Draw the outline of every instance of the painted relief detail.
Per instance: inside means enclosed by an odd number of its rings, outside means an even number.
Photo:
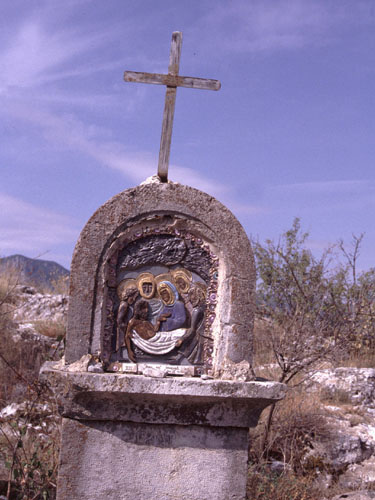
[[[103,359],[107,362],[153,362],[177,365],[205,366],[203,372],[211,367],[213,341],[211,328],[214,321],[217,296],[218,270],[218,260],[206,242],[186,231],[155,228],[152,234],[141,230],[135,231],[125,240],[123,246],[116,251],[107,262],[107,292],[105,297],[102,341]]]

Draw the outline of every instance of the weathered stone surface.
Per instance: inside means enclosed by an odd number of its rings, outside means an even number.
[[[355,489],[366,488],[375,486],[375,457],[373,456],[367,460],[366,460],[359,464],[351,464],[345,472],[339,478],[338,483],[342,488]]]
[[[218,249],[219,269],[217,316],[213,326],[214,347],[213,372],[215,377],[221,377],[223,364],[247,361],[251,364],[252,359],[252,335],[254,304],[255,273],[251,247],[247,237],[241,225],[228,209],[212,197],[193,188],[170,182],[141,185],[133,189],[129,189],[112,198],[95,213],[84,228],[77,243],[72,262],[70,288],[70,306],[68,316],[68,325],[66,359],[70,363],[90,352],[94,353],[100,349],[100,329],[102,324],[100,304],[100,273],[104,255],[116,236],[143,217],[164,216],[168,214],[186,219],[196,234],[201,234]]]
[[[41,377],[49,383],[57,397],[61,414],[65,417],[88,420],[107,420],[189,425],[244,427],[251,427],[255,425],[262,410],[268,405],[283,398],[286,390],[284,385],[274,382],[236,382],[220,380],[202,380],[198,378],[177,377],[169,378],[154,378],[141,375],[79,372],[70,372],[53,369],[54,363],[46,363],[42,368]]]
[[[375,499],[375,491],[372,491],[363,490],[359,491],[354,491],[346,493],[341,494],[333,497],[332,500],[367,500]]]
[[[365,461],[372,456],[375,450],[375,428],[364,424],[360,424],[352,426],[350,420],[342,418],[338,415],[334,415],[325,417],[329,438],[322,441],[313,441],[311,450],[305,457],[313,457],[317,460],[322,462],[331,470],[341,473],[346,470],[348,466]]]
[[[247,429],[223,428],[200,426],[157,425],[123,422],[78,421],[63,419],[62,439],[64,443],[60,458],[57,500],[65,500],[69,498],[84,500],[141,500],[145,499],[162,500],[244,500],[246,484],[248,435]]]
[[[324,390],[327,396],[342,402],[349,402],[355,405],[362,405],[368,408],[375,408],[375,368],[370,368],[339,367],[335,369],[318,370],[311,378],[310,384],[320,390]]]

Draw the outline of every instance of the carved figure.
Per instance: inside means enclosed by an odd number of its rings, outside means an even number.
[[[123,341],[129,320],[133,314],[133,310],[132,306],[135,302],[139,295],[138,290],[131,282],[130,287],[124,288],[121,296],[121,300],[117,316],[116,348],[116,352],[123,344]]]
[[[146,300],[142,299],[135,305],[134,319],[130,320],[127,330],[126,341],[129,357],[133,361],[135,361],[135,356],[132,350],[131,341],[140,349],[144,352],[153,355],[163,355],[168,353],[175,349],[180,339],[185,335],[187,330],[186,326],[187,318],[184,304],[179,300],[179,296],[176,288],[170,281],[164,280],[158,284],[158,293],[163,303],[163,307],[155,325],[148,321],[149,313],[149,304]]]
[[[127,359],[135,361],[137,355],[141,361],[157,361],[157,356],[164,356],[160,361],[179,365],[185,359],[194,364],[200,364],[204,358],[205,365],[209,366],[212,350],[211,326],[216,318],[215,311],[217,299],[217,258],[203,238],[173,224],[167,216],[165,225],[142,225],[126,230],[127,238],[122,235],[108,260],[104,275],[108,292],[103,303],[103,308],[105,321],[102,327],[102,353],[103,359],[123,361]],[[117,297],[114,288],[118,282]],[[126,347],[128,357],[125,353],[121,347]],[[115,340],[116,351],[112,344]]]
[[[156,324],[154,325],[147,320],[148,316],[148,304],[146,300],[140,299],[135,305],[133,318],[129,321],[125,337],[125,342],[129,358],[131,361],[136,362],[135,356],[131,347],[130,339],[135,335],[146,341],[154,337],[158,331],[161,323],[167,320],[168,314],[162,314],[158,319]]]
[[[161,326],[161,331],[170,331],[178,329],[186,325],[186,310],[183,302],[179,300],[179,295],[175,286],[169,281],[161,281],[158,286],[158,293],[164,304],[164,306],[161,311],[161,315],[168,314],[168,318]]]
[[[190,327],[177,343],[176,347],[182,346],[179,352],[192,363],[202,363],[203,345],[203,338],[200,332],[203,323],[206,305],[206,289],[204,285],[198,282],[193,284],[189,291],[188,295],[190,304],[192,308],[191,319],[191,323]]]

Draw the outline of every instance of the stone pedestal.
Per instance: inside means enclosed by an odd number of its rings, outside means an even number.
[[[63,421],[57,500],[243,500],[246,495],[248,448],[248,429],[256,425],[263,408],[284,397],[284,386],[278,383],[253,381],[252,360],[252,334],[255,304],[255,267],[250,243],[240,223],[226,207],[209,195],[190,187],[154,179],[146,183],[118,194],[97,210],[82,231],[74,252],[71,269],[65,365],[46,364],[41,372],[56,394]]]
[[[54,368],[53,363],[45,363],[41,375],[56,393],[63,422],[57,499],[107,500],[244,500],[246,492],[248,445],[248,428],[255,426],[263,409],[270,404],[284,398],[285,386],[274,382],[239,382],[183,377],[152,378],[141,375],[78,372],[72,373]]]

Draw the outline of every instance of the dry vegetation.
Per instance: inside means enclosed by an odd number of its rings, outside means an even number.
[[[9,500],[54,499],[55,495],[57,472],[57,462],[59,446],[59,434],[60,420],[53,397],[47,387],[35,383],[29,387],[29,394],[22,405],[18,407],[15,415],[10,418],[4,418],[0,420],[0,449],[8,474],[7,481],[2,481],[3,492]]]
[[[281,474],[273,472],[266,466],[262,466],[258,465],[250,465],[249,472],[249,478],[247,488],[247,498],[250,500],[264,500],[268,499],[277,500],[317,500],[321,499],[321,492],[313,487],[313,479],[307,476],[298,476],[291,472],[287,471]]]
[[[257,242],[253,242],[258,272],[257,305],[254,341],[255,353],[254,369],[258,376],[288,384],[289,392],[285,400],[268,408],[263,414],[258,426],[252,433],[251,465],[249,470],[248,499],[307,500],[318,500],[323,497],[330,498],[341,491],[333,486],[327,491],[323,490],[318,476],[330,472],[324,460],[305,459],[312,439],[326,441],[330,434],[322,411],[325,394],[306,395],[300,384],[317,369],[330,366],[375,367],[375,269],[358,274],[357,265],[362,237],[353,237],[352,247],[348,250],[340,241],[336,248],[327,249],[320,258],[316,258],[305,245],[308,235],[301,232],[300,221],[296,219],[291,229],[281,236],[278,242],[267,241],[264,245]],[[346,404],[348,397],[344,392],[339,402],[337,393],[333,403]],[[276,463],[280,466],[276,473],[271,465]]]
[[[0,455],[3,466],[0,471],[0,494],[5,495],[8,500],[55,499],[60,420],[54,399],[48,388],[38,382],[38,373],[40,365],[47,357],[47,353],[26,338],[21,338],[13,319],[13,313],[19,306],[19,296],[17,292],[18,280],[18,272],[9,271],[0,276],[0,362],[1,366],[0,389],[1,408],[7,407],[10,412],[0,415]],[[63,324],[45,321],[36,323],[36,329],[41,334],[63,341],[65,334],[65,328]],[[50,356],[58,354],[56,349]]]

